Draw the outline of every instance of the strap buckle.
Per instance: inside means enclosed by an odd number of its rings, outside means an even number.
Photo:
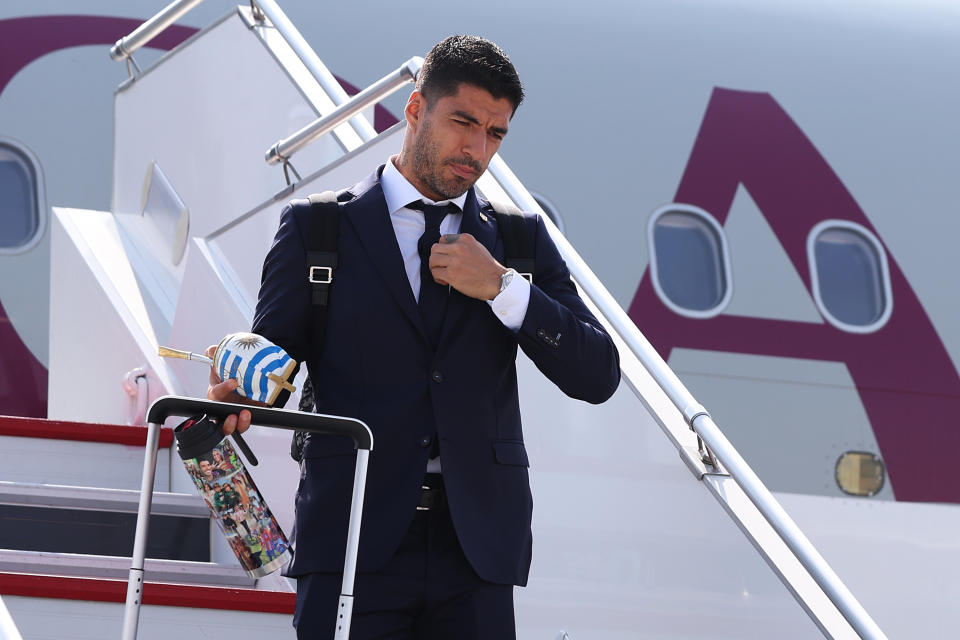
[[[420,503],[416,508],[417,511],[430,511],[430,506],[423,504],[425,502],[424,497],[425,492],[430,491],[430,487],[425,485],[421,485],[421,490]]]
[[[308,281],[315,284],[331,284],[332,280],[333,268],[328,266],[311,266],[309,270]],[[319,271],[321,273],[320,277],[315,274]],[[325,271],[325,277],[323,274]]]

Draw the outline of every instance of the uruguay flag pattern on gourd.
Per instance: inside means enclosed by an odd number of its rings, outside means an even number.
[[[272,404],[281,389],[295,390],[286,382],[297,364],[284,350],[261,336],[249,333],[235,333],[225,337],[218,347],[214,357],[215,367],[222,381],[234,377],[239,383],[236,392],[251,399]]]

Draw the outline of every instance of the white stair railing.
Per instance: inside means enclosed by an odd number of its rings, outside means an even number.
[[[885,640],[886,636],[728,440],[703,406],[699,404],[630,318],[499,156],[495,156],[487,169],[515,204],[523,210],[539,212],[575,280],[609,326],[625,344],[681,414],[698,439],[699,451],[692,452],[681,442],[671,437],[681,456],[700,481],[706,481],[729,475],[752,506],[752,510],[736,502],[739,496],[730,494],[732,486],[711,491],[771,565],[827,638],[849,636],[829,621],[836,613],[823,608],[816,594],[809,594],[808,589],[798,583],[793,567],[780,566],[782,554],[772,547],[778,543],[756,533],[756,523],[750,521],[753,515],[760,514],[793,556],[857,635],[865,640]],[[641,384],[631,380],[632,372],[624,366],[624,378],[639,396]]]

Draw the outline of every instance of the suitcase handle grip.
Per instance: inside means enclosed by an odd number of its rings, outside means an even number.
[[[373,438],[371,430],[364,422],[352,418],[230,403],[179,396],[163,396],[154,401],[147,414],[147,420],[151,423],[162,424],[169,416],[178,416],[187,417],[202,413],[221,420],[232,414],[237,414],[242,410],[250,411],[252,418],[252,424],[275,428],[306,431],[320,434],[351,437],[359,449],[372,450]]]

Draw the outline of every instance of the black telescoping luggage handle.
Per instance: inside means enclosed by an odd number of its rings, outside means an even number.
[[[352,418],[230,403],[180,396],[163,396],[154,401],[146,415],[149,423],[162,424],[169,416],[178,416],[187,417],[203,413],[222,421],[228,416],[247,409],[251,414],[251,423],[262,426],[292,430],[299,430],[326,435],[351,437],[359,449],[373,450],[373,437],[370,428],[362,421]]]

